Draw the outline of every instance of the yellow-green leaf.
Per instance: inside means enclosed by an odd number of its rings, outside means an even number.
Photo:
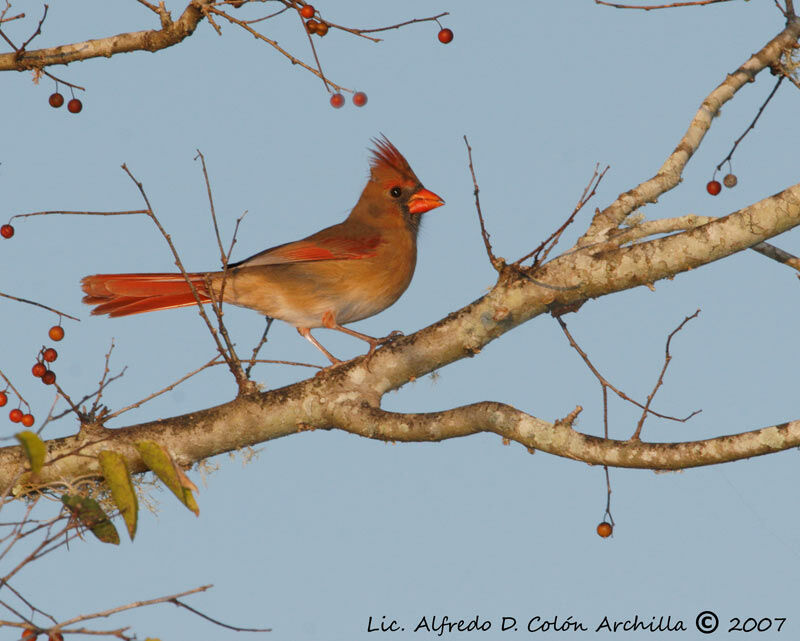
[[[97,502],[93,499],[86,497],[64,494],[61,498],[62,502],[79,522],[92,532],[101,542],[118,545],[120,541],[117,530]]]
[[[99,455],[99,462],[105,479],[111,492],[112,499],[120,511],[125,522],[131,540],[133,540],[137,529],[138,511],[138,500],[125,459],[122,455],[113,451],[102,451]]]
[[[185,506],[199,516],[199,508],[192,493],[192,488],[197,489],[174,462],[168,452],[159,444],[153,441],[145,440],[135,442],[134,445],[146,466],[166,485]]]
[[[30,464],[33,474],[37,474],[41,469],[44,463],[46,452],[46,446],[39,436],[33,432],[26,430],[16,434],[15,436],[20,443]]]

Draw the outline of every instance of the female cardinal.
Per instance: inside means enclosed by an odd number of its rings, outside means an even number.
[[[188,274],[170,273],[99,274],[82,278],[83,302],[96,306],[91,313],[114,317],[187,306],[218,300],[253,309],[291,324],[335,364],[340,362],[311,335],[310,328],[324,327],[341,331],[370,343],[369,354],[388,339],[377,339],[341,326],[377,314],[394,303],[408,287],[416,265],[416,240],[421,214],[445,204],[440,197],[424,188],[400,152],[383,136],[372,153],[370,177],[355,207],[343,222],[322,230],[304,239],[270,248],[240,262],[228,265],[227,271]],[[187,279],[196,289],[197,299]]]

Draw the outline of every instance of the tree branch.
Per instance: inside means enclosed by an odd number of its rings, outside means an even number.
[[[510,410],[499,413],[513,424],[499,423],[484,410],[502,406],[479,404],[475,417],[468,419],[464,408],[432,415],[390,415],[395,423],[374,420],[383,394],[459,359],[477,354],[485,345],[524,322],[554,308],[568,306],[596,297],[651,283],[736,253],[800,224],[800,183],[749,207],[685,232],[628,247],[599,250],[595,247],[567,253],[542,266],[536,274],[544,282],[567,286],[563,291],[541,286],[509,266],[489,293],[438,322],[375,351],[368,365],[364,357],[284,388],[242,398],[190,414],[112,430],[97,424],[85,424],[76,436],[48,441],[48,462],[38,476],[38,483],[58,482],[81,475],[100,474],[95,456],[104,449],[116,450],[129,461],[132,473],[146,469],[132,444],[141,439],[155,440],[168,449],[177,463],[187,466],[209,457],[309,429],[336,428],[388,440],[438,440],[474,433],[481,430],[502,431],[506,437],[538,449],[592,463],[641,467],[667,468],[711,464],[776,451],[800,445],[800,423],[796,422],[747,434],[696,443],[630,446],[586,436]],[[0,492],[13,481],[12,470],[27,463],[20,447],[0,448]],[[372,422],[368,432],[358,411],[363,410]]]
[[[117,54],[135,51],[147,51],[154,52],[178,44],[193,33],[204,16],[203,8],[213,4],[213,0],[192,0],[187,6],[178,20],[173,22],[168,16],[162,16],[162,28],[158,30],[149,30],[117,34],[113,36],[60,46],[28,51],[0,54],[0,71],[14,70],[41,69],[48,66],[73,62],[98,57],[110,57]]]

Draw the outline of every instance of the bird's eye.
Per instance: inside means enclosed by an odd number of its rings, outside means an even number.
[[[389,194],[394,198],[398,198],[401,196],[402,192],[401,188],[396,186],[392,188],[391,188]]]

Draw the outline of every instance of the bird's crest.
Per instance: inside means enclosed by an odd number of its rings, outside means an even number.
[[[416,183],[420,182],[404,157],[386,137],[382,135],[379,139],[372,139],[375,147],[372,151],[372,157],[370,161],[371,175],[371,180],[384,184],[397,181],[399,179]]]

